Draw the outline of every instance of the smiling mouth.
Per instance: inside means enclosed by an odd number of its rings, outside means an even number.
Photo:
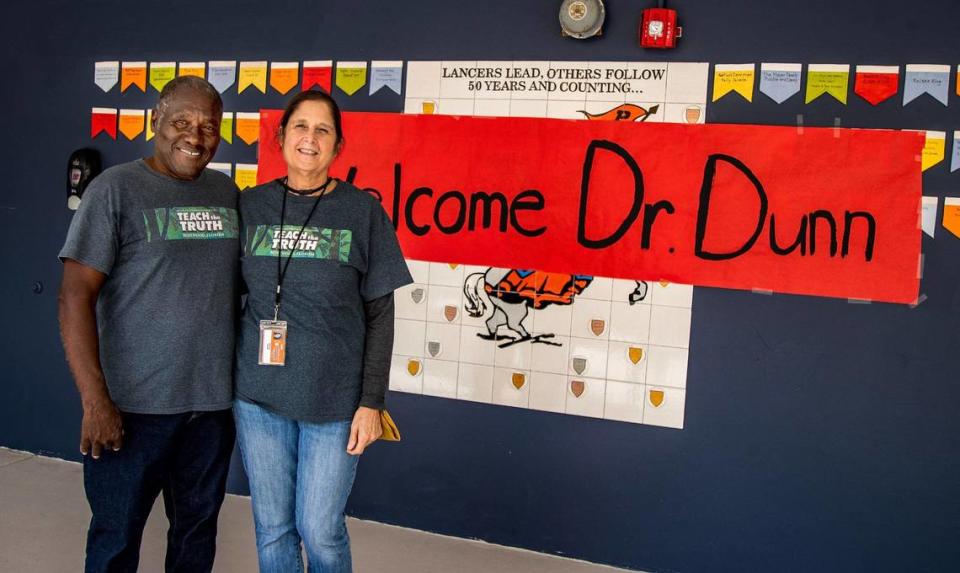
[[[311,156],[315,156],[318,155],[318,151],[304,148],[296,148],[299,153]]]
[[[200,152],[199,150],[190,150],[180,147],[176,147],[177,150],[186,155],[192,157],[199,157],[201,153]]]

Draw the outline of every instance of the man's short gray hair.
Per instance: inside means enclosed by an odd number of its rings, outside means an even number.
[[[223,107],[222,99],[219,93],[214,86],[204,79],[196,76],[180,76],[168,82],[161,91],[156,106],[156,114],[159,116],[163,114],[171,98],[180,90],[187,89],[194,90],[208,96],[215,104],[218,109],[222,111]]]

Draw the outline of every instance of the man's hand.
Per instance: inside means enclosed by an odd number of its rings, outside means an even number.
[[[92,454],[93,459],[99,459],[103,449],[119,451],[122,445],[122,419],[119,411],[109,397],[105,396],[84,404],[84,411],[81,430],[80,452],[84,455]]]
[[[347,447],[347,453],[351,455],[358,455],[362,454],[366,447],[378,439],[382,433],[379,411],[375,409],[361,406],[356,412],[352,423],[350,436]]]

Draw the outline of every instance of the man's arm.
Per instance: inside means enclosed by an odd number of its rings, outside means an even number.
[[[115,451],[120,449],[122,440],[122,420],[119,412],[109,395],[99,358],[99,344],[96,317],[96,303],[100,290],[106,279],[106,275],[71,259],[65,259],[63,279],[59,295],[59,318],[62,341],[68,363],[81,396],[83,410],[80,449],[83,456],[91,452],[94,459],[99,458],[103,448],[109,448]]]

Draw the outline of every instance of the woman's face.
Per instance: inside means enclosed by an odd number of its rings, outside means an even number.
[[[332,113],[327,103],[320,101],[303,101],[292,114],[282,134],[281,145],[282,154],[289,170],[296,170],[305,174],[325,173],[339,150],[336,141],[336,133]]]

